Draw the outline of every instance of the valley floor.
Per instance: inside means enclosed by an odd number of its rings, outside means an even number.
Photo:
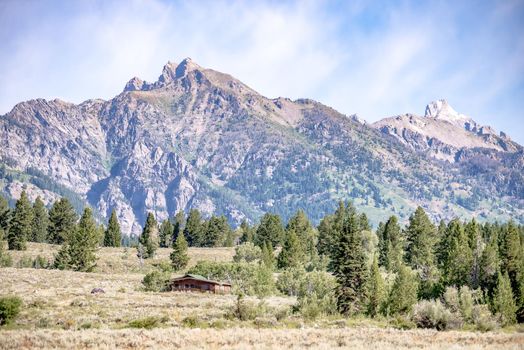
[[[89,348],[110,349],[117,348],[132,349],[215,348],[234,349],[306,348],[317,349],[330,348],[377,349],[482,349],[487,348],[524,349],[524,335],[521,328],[486,333],[462,331],[439,332],[432,330],[400,330],[389,328],[387,324],[368,320],[351,320],[332,318],[309,321],[291,315],[275,323],[270,320],[241,321],[228,317],[236,302],[235,295],[221,295],[165,292],[160,293],[142,291],[141,281],[145,273],[151,270],[152,265],[166,260],[170,249],[161,249],[157,258],[142,265],[138,262],[133,249],[117,248],[104,248],[99,252],[100,262],[96,272],[91,273],[25,268],[0,268],[0,295],[16,295],[22,298],[23,304],[20,314],[14,323],[0,329],[0,349],[56,348],[60,349]],[[190,249],[192,264],[199,260],[228,261],[232,259],[233,248],[206,249]],[[12,253],[15,265],[20,265],[24,258],[33,258],[37,255],[51,257],[57,247],[43,244],[29,244],[29,251]],[[292,306],[296,299],[289,297],[270,297],[264,299],[263,304],[275,308]],[[133,322],[147,322],[148,318],[154,322],[152,329],[133,328]],[[102,288],[106,293],[91,295],[92,288]]]

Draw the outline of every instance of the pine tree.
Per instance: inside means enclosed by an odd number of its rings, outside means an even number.
[[[369,316],[374,317],[379,313],[385,301],[386,297],[385,283],[383,278],[380,272],[378,262],[377,255],[375,255],[373,261],[371,269],[369,281],[367,291],[368,296],[367,305],[367,313]]]
[[[31,236],[31,241],[36,242],[45,242],[47,238],[47,231],[49,224],[49,220],[47,208],[45,207],[44,203],[38,195],[33,205],[33,218]]]
[[[330,253],[332,250],[336,240],[336,232],[334,228],[334,215],[327,215],[323,218],[322,218],[318,227],[318,238],[317,249],[319,253],[324,256],[330,256]]]
[[[402,263],[403,255],[403,242],[400,227],[396,216],[391,216],[383,227],[382,233],[382,237],[379,242],[380,263],[389,271],[396,271]]]
[[[154,257],[155,252],[158,247],[158,225],[154,216],[153,213],[149,212],[141,235],[139,238],[139,243],[143,248],[143,250],[138,249],[139,257],[145,259]]]
[[[333,265],[334,273],[338,283],[337,292],[337,305],[338,309],[342,314],[349,315],[353,315],[362,312],[365,306],[365,289],[367,281],[367,275],[366,257],[363,250],[359,219],[353,211],[348,217],[342,228],[342,232],[337,237],[336,247],[332,253],[331,260]]]
[[[174,270],[178,271],[186,267],[189,261],[188,249],[188,245],[184,235],[180,234],[177,238],[173,246],[173,250],[170,255],[171,262]]]
[[[480,284],[480,269],[482,253],[484,249],[483,239],[482,239],[480,227],[474,218],[469,222],[467,223],[464,229],[466,236],[468,237],[469,245],[472,255],[471,278],[471,285],[472,289],[477,289]]]
[[[275,264],[276,264],[274,255],[271,243],[267,242],[262,245],[261,262],[263,264],[268,268],[272,270],[275,268]]]
[[[447,249],[447,253],[443,255],[442,267],[444,278],[446,284],[458,287],[465,285],[471,285],[471,270],[473,263],[473,257],[468,238],[463,228],[462,224],[458,219],[454,219],[449,223],[441,249]]]
[[[402,264],[399,269],[390,293],[388,303],[389,314],[393,315],[402,314],[406,314],[410,312],[417,301],[418,287],[418,282],[417,278],[410,268]]]
[[[100,240],[98,227],[93,217],[91,208],[86,206],[78,224],[75,228],[72,233],[68,235],[57,255],[55,258],[55,267],[61,269],[70,269],[75,271],[90,272],[96,267],[96,251]]]
[[[66,240],[74,231],[77,219],[77,215],[73,207],[67,198],[63,197],[54,203],[49,213],[48,242],[58,244],[60,244]]]
[[[173,235],[174,227],[170,220],[166,219],[161,223],[159,231],[159,244],[161,248],[165,248],[170,246],[172,245],[171,240]]]
[[[9,229],[9,225],[11,217],[11,210],[9,207],[8,201],[2,196],[0,194],[0,231],[3,231],[5,236],[7,236]]]
[[[284,236],[284,228],[283,228],[280,216],[276,214],[266,213],[261,219],[260,223],[257,229],[255,237],[255,244],[261,247],[264,243],[269,242],[273,248],[281,244],[282,240]]]
[[[418,207],[413,215],[409,219],[409,224],[406,230],[406,237],[407,241],[406,254],[405,258],[408,265],[414,269],[429,270],[434,264],[434,247],[435,243],[434,239],[436,231],[434,226],[431,222],[422,208]]]
[[[176,214],[173,221],[173,231],[170,244],[173,245],[176,241],[177,238],[180,233],[183,233],[185,225],[185,217],[184,212],[181,210],[176,213]]]
[[[12,215],[11,226],[8,232],[7,238],[8,242],[8,250],[26,250],[26,243],[32,232],[33,212],[32,207],[27,197],[26,190],[22,191],[20,199],[16,203],[16,205]]]
[[[306,257],[294,229],[287,230],[285,241],[281,251],[278,256],[277,263],[278,268],[283,269],[294,267],[303,266],[305,263],[305,259]]]
[[[520,241],[520,235],[516,226],[512,220],[502,227],[502,233],[500,237],[500,245],[499,249],[500,253],[501,269],[503,272],[507,272],[510,279],[513,292],[517,297],[519,292],[518,281],[518,277],[521,266],[521,257],[522,251]]]
[[[108,224],[107,228],[104,233],[103,245],[107,247],[120,247],[121,243],[121,231],[117,216],[115,210],[112,210]]]
[[[219,217],[212,215],[210,219],[207,222],[204,229],[201,242],[201,246],[208,247],[216,247],[222,245],[224,242],[225,237],[226,237],[231,229],[229,225],[225,216],[221,216]]]
[[[362,231],[371,231],[372,229],[367,216],[365,213],[361,213],[359,217],[360,229]]]
[[[501,324],[504,326],[516,323],[516,316],[517,306],[516,306],[511,287],[510,279],[507,272],[502,275],[499,271],[497,281],[497,286],[494,297],[493,301],[494,311],[498,313],[498,314],[501,319]]]
[[[496,286],[497,280],[497,272],[499,271],[499,267],[498,246],[496,237],[492,237],[494,238],[491,240],[483,251],[481,256],[479,269],[480,277],[480,286],[484,292],[486,292],[488,296],[492,296]]]
[[[253,243],[256,230],[252,227],[250,226],[246,220],[243,220],[239,228],[241,233],[240,234],[240,244],[241,244],[249,242]]]
[[[191,246],[200,246],[202,241],[203,232],[203,226],[201,217],[200,213],[198,209],[191,209],[188,216],[183,232],[190,247]]]
[[[312,262],[318,259],[318,253],[317,249],[318,235],[316,231],[313,227],[304,211],[302,210],[298,210],[295,215],[291,217],[286,227],[286,238],[289,238],[287,233],[292,231],[296,234],[298,246],[301,252],[303,262]]]

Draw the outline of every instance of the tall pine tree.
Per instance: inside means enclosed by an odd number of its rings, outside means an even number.
[[[434,264],[434,250],[436,231],[434,226],[429,219],[422,207],[418,207],[413,215],[410,216],[408,225],[406,229],[406,238],[407,242],[405,259],[408,265],[414,269],[430,269]]]
[[[138,251],[139,257],[144,259],[153,258],[156,251],[158,247],[158,225],[153,213],[149,212],[141,235],[139,238],[139,244]]]
[[[54,203],[49,213],[48,242],[56,244],[60,244],[72,234],[75,228],[77,219],[77,215],[73,207],[67,198],[63,197]]]
[[[112,210],[108,224],[106,229],[104,235],[103,245],[107,247],[120,247],[121,243],[121,231],[117,216],[115,210]]]
[[[161,248],[165,248],[171,246],[172,244],[171,240],[172,240],[173,233],[174,227],[170,220],[166,219],[166,220],[162,221],[159,231],[159,244]]]
[[[1,194],[0,197],[0,230],[4,232],[4,236],[8,236],[7,235],[9,229],[9,225],[11,217],[11,210],[9,206],[8,202]]]
[[[190,247],[191,246],[200,246],[202,242],[203,231],[204,227],[203,227],[201,215],[198,209],[191,209],[188,216],[183,232]]]
[[[367,293],[368,296],[367,301],[367,314],[372,317],[375,317],[381,310],[386,299],[386,294],[385,283],[380,271],[378,261],[377,255],[375,255],[373,261],[370,273],[370,277],[368,282]]]
[[[468,236],[467,237],[462,224],[458,219],[453,219],[448,225],[447,231],[443,242],[441,245],[441,249],[445,249],[448,251],[443,255],[442,268],[446,285],[450,285],[458,287],[465,285],[471,286],[471,270],[473,263],[473,258]]]
[[[31,236],[31,241],[36,242],[45,242],[47,238],[47,231],[49,224],[49,218],[47,209],[44,204],[39,195],[35,201],[33,205],[33,218]]]
[[[503,274],[499,272],[497,282],[497,286],[494,297],[493,302],[494,311],[499,315],[502,325],[506,326],[512,324],[516,322],[516,316],[517,306],[516,306],[511,286],[510,279],[507,272]]]
[[[32,232],[33,212],[31,204],[28,199],[25,190],[21,194],[20,198],[17,202],[12,216],[11,225],[7,235],[8,243],[8,248],[11,250],[26,250],[26,243]]]
[[[281,244],[284,237],[284,228],[283,228],[280,216],[276,214],[266,213],[261,219],[260,223],[257,229],[255,237],[255,244],[261,247],[265,243],[269,242],[273,248],[274,248]]]
[[[359,219],[353,211],[343,224],[342,231],[338,234],[336,246],[332,253],[331,259],[333,267],[333,271],[338,283],[336,294],[337,296],[337,308],[342,314],[349,315],[353,315],[363,312],[365,307],[365,290],[368,279],[368,273],[366,263],[366,257],[362,245],[362,237]]]
[[[188,245],[184,235],[180,234],[173,245],[173,250],[170,255],[171,262],[174,270],[178,271],[186,267],[189,261],[188,249]]]
[[[174,244],[179,234],[183,233],[185,225],[185,216],[184,212],[182,210],[178,211],[173,219],[173,231],[171,239],[171,245]]]
[[[385,267],[389,271],[396,271],[402,263],[403,255],[403,241],[400,227],[396,216],[391,216],[383,227],[382,233],[382,237],[379,241],[380,264]]]
[[[302,246],[293,228],[286,231],[286,238],[281,251],[278,256],[277,263],[278,268],[283,269],[301,266],[304,266],[306,257]]]

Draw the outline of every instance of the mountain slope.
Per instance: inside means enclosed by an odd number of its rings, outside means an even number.
[[[522,147],[510,141],[507,148],[487,141],[475,143],[479,148],[441,142],[453,156],[453,163],[445,163],[427,155],[420,146],[434,154],[435,141],[428,141],[428,135],[404,128],[400,135],[412,133],[418,144],[387,130],[400,129],[392,122],[370,126],[312,100],[268,99],[229,75],[200,67],[189,58],[179,64],[167,63],[157,81],[151,84],[135,77],[127,83],[122,93],[108,101],[94,100],[75,105],[57,101],[34,100],[18,104],[12,111],[0,118],[0,161],[3,165],[3,191],[14,197],[22,184],[27,182],[33,197],[44,191],[75,196],[95,207],[103,218],[116,208],[125,233],[138,233],[147,211],[153,211],[160,221],[178,211],[196,207],[208,214],[214,212],[227,215],[231,221],[238,222],[244,218],[255,220],[265,211],[277,212],[286,218],[301,207],[316,221],[335,206],[338,199],[351,199],[376,222],[395,212],[404,219],[417,205],[423,205],[437,219],[470,214],[498,217],[522,217],[524,195],[522,189]],[[480,176],[473,170],[482,167]],[[512,170],[511,164],[520,164]]]

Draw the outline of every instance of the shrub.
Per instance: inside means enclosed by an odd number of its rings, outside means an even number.
[[[128,323],[129,328],[141,328],[150,329],[158,327],[162,323],[166,321],[166,320],[158,318],[159,317],[149,316],[151,317],[147,317],[139,319],[134,320]]]
[[[182,324],[186,327],[191,328],[206,328],[208,325],[204,322],[196,315],[191,315],[186,317],[182,320]]]
[[[44,269],[48,268],[50,264],[48,260],[43,257],[39,255],[33,260],[32,265],[32,267],[38,269]]]
[[[472,307],[472,320],[478,330],[484,332],[490,331],[495,329],[499,326],[495,318],[489,309],[488,305],[476,305]]]
[[[443,295],[444,304],[451,312],[456,313],[460,312],[460,301],[458,289],[455,287],[447,287]]]
[[[0,252],[0,267],[9,267],[13,266],[13,261],[11,255],[5,252],[2,255],[2,252]],[[1,245],[3,243],[1,242],[0,242]]]
[[[17,265],[17,268],[31,268],[33,265],[33,261],[30,257],[26,256],[24,256],[18,261]]]
[[[235,254],[233,258],[234,262],[253,262],[259,260],[262,252],[260,247],[256,246],[250,242],[245,242],[235,248]]]
[[[22,300],[18,297],[14,296],[8,296],[4,297],[0,297],[0,325],[10,324],[9,323],[16,318],[20,311],[20,308],[22,304]]]
[[[297,305],[295,307],[295,311],[299,312],[304,318],[309,319],[315,319],[321,316],[330,315],[335,313],[337,309],[336,304],[336,299],[333,293],[328,294],[319,296],[315,293],[301,297],[299,297]]]
[[[256,317],[254,321],[254,323],[257,327],[262,328],[268,328],[275,327],[278,323],[276,318],[274,317]]]
[[[170,279],[170,273],[162,271],[155,270],[145,275],[145,276],[142,282],[146,291],[150,291],[157,292],[166,290]]]
[[[253,301],[247,300],[243,294],[239,294],[237,297],[237,300],[233,309],[232,310],[231,315],[236,318],[242,321],[254,320],[256,317],[263,316],[266,310],[264,303],[260,303],[256,304]]]
[[[452,317],[451,312],[438,300],[433,300],[429,301],[423,300],[419,302],[414,306],[412,319],[419,328],[435,328],[438,330],[443,330],[447,329],[449,321]]]

